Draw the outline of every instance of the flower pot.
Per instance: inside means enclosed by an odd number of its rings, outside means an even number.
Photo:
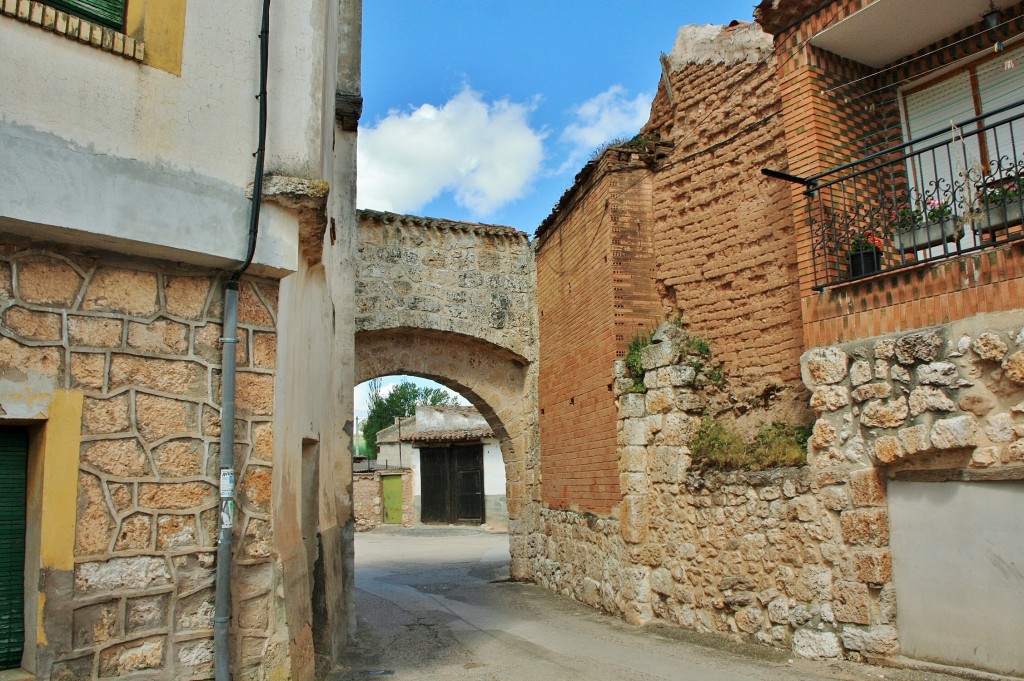
[[[881,271],[882,267],[882,253],[877,249],[870,249],[861,251],[848,253],[849,265],[849,274],[850,278],[854,278]]]
[[[972,225],[975,232],[981,236],[983,240],[993,240],[995,236],[995,231],[1004,229],[1012,225],[1021,223],[1022,219],[1021,205],[1018,200],[1014,199],[1006,203],[990,205],[987,209],[982,209],[973,216]]]
[[[924,223],[912,229],[901,231],[893,229],[892,236],[894,245],[902,253],[913,252],[941,245],[948,242],[957,241],[963,236],[963,228],[954,217],[950,216],[940,221]]]

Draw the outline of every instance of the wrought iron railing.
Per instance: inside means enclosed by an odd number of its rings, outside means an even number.
[[[1024,207],[1024,101],[1019,101],[926,135],[806,179],[786,177],[807,184],[815,290],[883,272],[955,256],[1023,237],[1022,214]]]

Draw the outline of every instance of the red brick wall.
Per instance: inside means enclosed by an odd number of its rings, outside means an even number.
[[[707,46],[707,50],[726,50],[736,39],[764,51],[758,63],[732,55],[731,63],[673,63],[669,74],[673,95],[671,99],[661,84],[645,131],[673,144],[670,155],[659,163],[654,182],[654,234],[659,289],[668,314],[681,316],[689,332],[710,341],[716,359],[723,361],[731,395],[742,402],[763,407],[766,393],[780,396],[787,405],[753,420],[803,421],[807,398],[800,378],[799,359],[803,346],[798,288],[797,258],[790,186],[761,175],[761,168],[787,169],[786,148],[770,39],[751,25],[723,30],[717,41],[727,47]]]
[[[1005,40],[1024,31],[1024,20],[1018,19],[993,38],[978,23],[918,52],[919,56],[891,69],[877,72],[805,44],[809,37],[871,3],[867,0],[836,0],[775,37],[790,172],[800,176],[812,175],[902,141],[896,87],[939,67],[988,50],[995,39]],[[820,293],[815,290],[807,200],[798,184],[790,186],[796,223],[804,344],[809,347],[948,322],[976,314],[1020,307],[1019,299],[1023,298],[1019,253],[1003,247],[960,258],[880,275],[864,281],[838,286]],[[1004,16],[1021,16],[1024,2],[1005,10]],[[859,77],[861,82],[835,89]]]
[[[537,285],[540,343],[539,379],[542,497],[548,507],[608,514],[621,500],[616,442],[617,413],[612,388],[612,362],[622,354],[636,332],[654,326],[660,311],[652,279],[653,261],[650,239],[650,174],[640,153],[612,150],[585,169],[551,218],[538,230]]]

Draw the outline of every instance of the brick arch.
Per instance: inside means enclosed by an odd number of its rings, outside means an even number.
[[[460,393],[483,415],[499,440],[506,468],[511,561],[511,575],[516,578],[529,578],[526,556],[526,539],[531,523],[528,517],[535,481],[533,473],[538,457],[538,431],[535,402],[536,366],[518,354],[483,339],[457,333],[418,328],[399,327],[372,331],[361,331],[355,334],[356,384],[375,378],[390,375],[411,375],[430,379]]]

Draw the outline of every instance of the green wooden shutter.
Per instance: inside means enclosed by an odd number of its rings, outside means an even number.
[[[123,30],[124,24],[126,0],[47,0],[46,4],[51,5],[70,14],[92,21],[119,31]]]
[[[24,641],[24,573],[26,518],[27,439],[25,431],[0,428],[0,669],[20,668]]]

